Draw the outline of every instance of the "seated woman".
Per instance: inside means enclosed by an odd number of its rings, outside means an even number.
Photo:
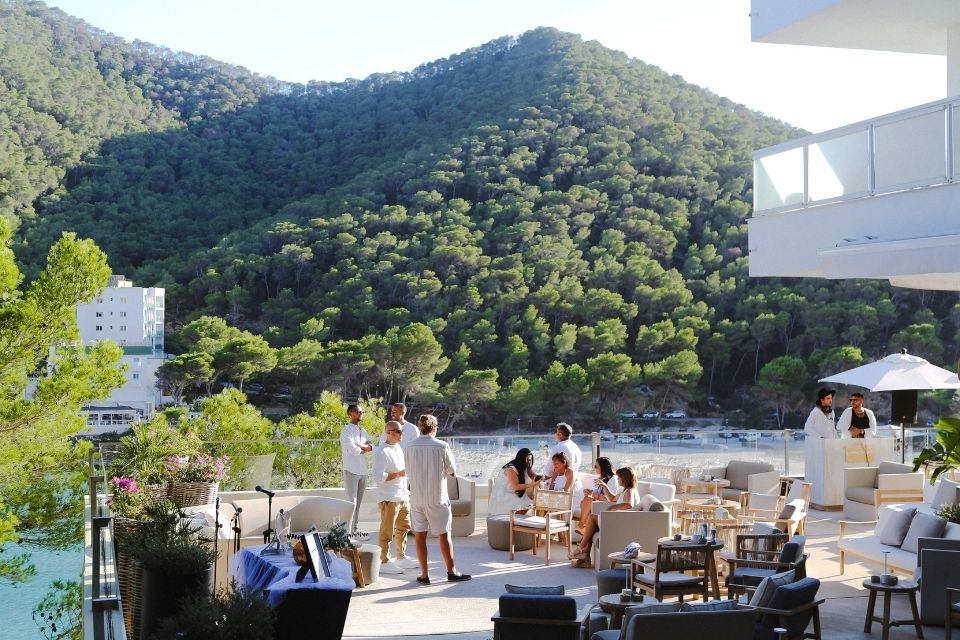
[[[527,495],[527,490],[536,487],[540,478],[533,470],[533,454],[528,448],[522,448],[517,453],[514,459],[504,465],[494,482],[488,509],[489,515],[498,515],[507,514],[516,509],[525,509],[531,505],[532,501]]]
[[[573,493],[575,498],[582,489],[582,484],[580,478],[579,473],[571,468],[569,459],[566,453],[562,452],[557,452],[552,456],[553,470],[553,477],[548,483],[546,488],[552,490],[564,491]]]
[[[620,488],[617,478],[613,470],[611,461],[606,457],[601,456],[596,459],[594,466],[594,472],[599,476],[591,492],[585,491],[580,506],[580,517],[576,528],[582,531],[586,527],[591,515],[591,504],[595,501],[601,501],[614,500],[619,492]]]
[[[631,467],[625,467],[617,470],[616,474],[623,488],[615,497],[614,504],[610,505],[609,510],[630,510],[639,502],[639,497],[635,488],[636,484],[636,475]],[[583,533],[580,542],[570,554],[570,558],[576,560],[585,560],[589,559],[593,538],[599,530],[598,516],[592,514]]]

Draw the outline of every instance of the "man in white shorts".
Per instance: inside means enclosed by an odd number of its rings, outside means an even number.
[[[452,453],[448,444],[436,438],[438,423],[433,415],[421,415],[417,424],[420,434],[405,450],[406,468],[411,490],[410,505],[410,518],[415,537],[417,555],[421,571],[417,581],[426,585],[431,583],[428,569],[427,534],[438,536],[441,554],[446,565],[448,582],[468,581],[472,576],[456,571],[451,538],[452,514],[446,480],[448,476],[455,475],[456,471]]]

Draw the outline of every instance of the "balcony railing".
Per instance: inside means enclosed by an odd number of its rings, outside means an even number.
[[[89,461],[89,490],[85,500],[85,532],[82,611],[84,640],[127,640],[121,608],[111,523],[112,519],[105,502],[105,496],[102,492],[104,484],[104,464],[98,452],[91,451]]]
[[[882,116],[760,150],[754,153],[754,215],[794,210],[829,203],[869,197],[916,188],[932,187],[953,182],[960,172],[960,97],[954,97]]]

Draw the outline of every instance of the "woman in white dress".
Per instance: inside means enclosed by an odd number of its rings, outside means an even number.
[[[615,497],[615,503],[607,510],[630,510],[639,502],[639,496],[636,490],[636,475],[631,467],[625,467],[617,470],[616,474],[623,489]],[[579,543],[570,554],[570,558],[576,560],[589,560],[594,535],[599,531],[598,515],[591,515]]]
[[[515,458],[502,467],[494,482],[489,504],[488,513],[492,515],[508,514],[515,509],[525,509],[531,505],[532,501],[527,495],[527,490],[536,487],[540,477],[533,470],[533,454],[528,448],[522,448],[517,453]]]
[[[613,470],[611,461],[605,455],[595,459],[594,472],[598,477],[591,491],[584,491],[580,506],[580,514],[577,529],[582,531],[586,526],[591,514],[591,506],[593,502],[599,500],[603,501],[613,500],[620,491],[620,487],[616,476]]]

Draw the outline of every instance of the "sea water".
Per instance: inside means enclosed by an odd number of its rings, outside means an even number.
[[[11,640],[42,640],[43,636],[31,617],[33,609],[50,589],[51,583],[57,579],[80,581],[83,564],[82,547],[70,550],[57,552],[42,549],[38,550],[30,549],[33,561],[37,569],[37,575],[26,582],[13,587],[7,582],[0,580],[0,623],[2,627],[0,637]],[[4,550],[10,553],[16,553],[21,550],[15,546]]]

